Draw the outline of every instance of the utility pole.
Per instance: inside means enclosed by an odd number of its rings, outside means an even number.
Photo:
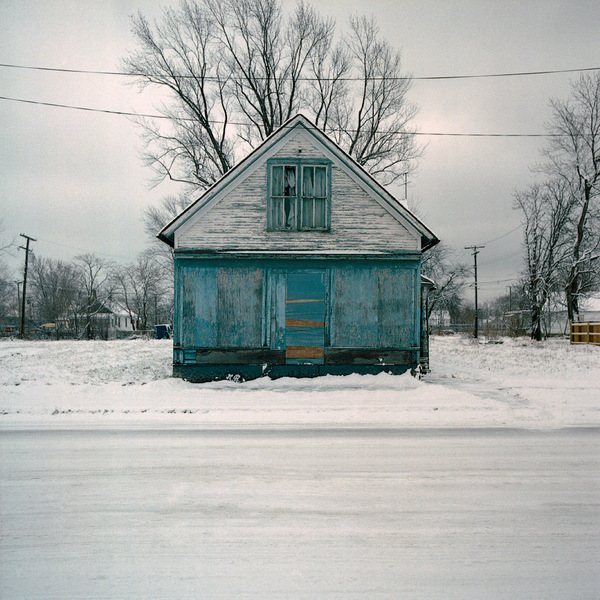
[[[17,306],[17,310],[20,310],[21,302],[21,291],[20,286],[22,285],[22,281],[15,281],[14,283],[16,284],[17,288],[17,300],[18,298]]]
[[[25,339],[25,321],[26,299],[26,290],[28,267],[29,251],[30,253],[29,247],[30,241],[37,241],[36,239],[31,237],[24,234],[20,234],[20,236],[26,239],[26,245],[18,247],[25,250],[25,256],[24,275],[23,282],[22,299],[21,312],[20,335],[21,339]]]
[[[478,290],[477,267],[477,256],[480,249],[485,248],[485,246],[478,246],[474,245],[465,247],[465,249],[473,251],[474,263],[474,280],[475,302],[475,308],[474,331],[474,338],[477,339],[478,337]]]

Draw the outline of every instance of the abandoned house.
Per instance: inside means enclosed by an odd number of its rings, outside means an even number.
[[[300,114],[284,124],[161,231],[158,237],[174,248],[175,272],[173,341],[174,374],[194,382],[238,376],[244,378],[358,373],[403,372],[427,361],[427,333],[422,320],[422,306],[429,281],[420,277],[421,254],[439,241],[433,233],[319,129]]]

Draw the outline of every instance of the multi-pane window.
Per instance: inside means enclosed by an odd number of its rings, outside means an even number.
[[[292,164],[270,164],[270,185],[269,228],[279,230],[325,230],[329,228],[328,219],[328,201],[329,197],[328,172],[329,168],[327,164],[303,164],[299,162]]]

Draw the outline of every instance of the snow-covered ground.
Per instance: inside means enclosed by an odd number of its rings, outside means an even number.
[[[600,596],[600,376],[600,347],[572,347],[563,341],[503,340],[503,344],[480,344],[456,337],[432,340],[432,372],[420,381],[408,376],[359,376],[191,384],[170,377],[171,344],[167,341],[69,342],[0,341],[0,598],[14,600],[213,600],[387,600],[406,599],[457,600],[519,598],[597,600]]]
[[[529,340],[504,338],[500,344],[458,337],[441,337],[431,340],[431,372],[421,382],[408,375],[323,377],[315,379],[263,379],[242,383],[228,381],[194,385],[171,377],[171,341],[139,340],[122,341],[0,341],[0,429],[142,427],[240,428],[367,427],[404,428],[511,427],[537,429],[600,425],[600,346],[570,346],[565,339],[536,343]]]

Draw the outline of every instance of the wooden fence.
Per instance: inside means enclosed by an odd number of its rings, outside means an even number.
[[[589,344],[600,345],[600,322],[596,321],[597,322],[571,322],[570,339],[571,344]]]

